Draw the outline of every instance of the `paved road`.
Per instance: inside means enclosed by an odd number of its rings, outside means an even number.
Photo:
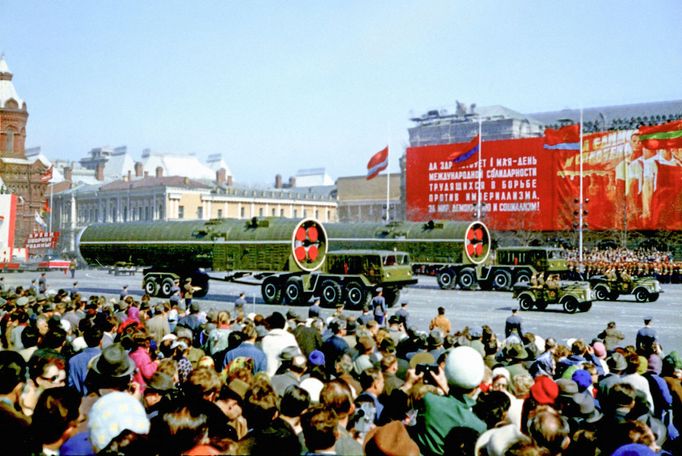
[[[524,331],[530,331],[545,337],[550,336],[561,339],[576,337],[590,339],[600,332],[610,320],[616,321],[619,329],[626,335],[625,343],[633,344],[637,330],[643,325],[642,316],[650,315],[665,351],[682,350],[682,317],[680,310],[682,299],[682,285],[663,285],[664,292],[656,303],[638,303],[631,297],[614,302],[596,302],[588,313],[565,314],[558,306],[550,306],[545,312],[533,311],[522,313]],[[403,291],[402,298],[408,301],[411,323],[426,331],[430,319],[436,314],[436,307],[443,306],[454,327],[477,326],[487,322],[499,335],[503,333],[505,320],[516,303],[508,292],[499,292],[440,290],[433,277],[420,277],[418,284]],[[253,311],[267,314],[277,310],[286,312],[290,307],[265,305],[260,297],[259,287],[221,282],[211,282],[208,295],[198,301],[207,309],[232,309],[232,304],[240,291],[246,291],[249,302],[247,312]],[[78,270],[76,278],[79,282],[79,287],[84,295],[97,294],[109,297],[117,297],[123,285],[128,284],[133,294],[141,295],[141,275],[116,277],[100,270]],[[48,287],[70,289],[72,280],[60,272],[48,272]],[[11,273],[5,275],[5,282],[12,286],[29,284],[31,278],[36,278],[38,273]],[[308,315],[304,306],[295,309],[299,314]],[[332,310],[323,310],[323,316],[331,314]]]

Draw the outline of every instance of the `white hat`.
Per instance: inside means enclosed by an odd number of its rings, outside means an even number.
[[[509,371],[509,370],[504,367],[497,367],[492,370],[491,377],[493,379],[500,375],[504,376],[508,381],[511,381],[511,375]]]
[[[481,355],[473,348],[466,346],[461,346],[455,348],[450,351],[446,359],[445,370],[445,374],[449,384],[456,387],[464,389],[472,389],[477,387],[483,379],[485,366]]]
[[[103,396],[95,402],[89,414],[88,425],[91,441],[95,450],[99,451],[106,447],[113,439],[126,429],[138,434],[148,434],[150,427],[150,422],[141,403],[130,394],[122,392],[113,392]]]
[[[171,333],[172,334],[168,334],[162,337],[161,342],[164,342],[168,340],[172,340],[173,341],[177,339],[177,337],[176,335]]]

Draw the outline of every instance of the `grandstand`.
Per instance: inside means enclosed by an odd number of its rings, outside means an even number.
[[[579,122],[580,113],[579,109],[570,109],[524,114],[502,106],[478,107],[474,104],[467,106],[457,101],[454,112],[444,109],[429,110],[425,114],[409,119],[417,124],[408,129],[411,147],[466,142],[478,133],[478,117],[482,117],[482,137],[487,140],[515,139],[542,136],[545,128],[557,128],[565,125]],[[635,129],[643,125],[655,125],[675,120],[682,119],[682,100],[669,101],[585,108],[583,112],[583,132],[588,133],[610,130],[620,130]]]

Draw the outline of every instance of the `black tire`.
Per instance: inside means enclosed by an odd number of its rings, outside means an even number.
[[[658,300],[660,295],[659,293],[651,293],[649,296],[649,300],[650,302],[654,302]]]
[[[355,282],[351,282],[346,285],[344,292],[344,298],[349,307],[353,309],[360,309],[367,303],[369,298],[368,293],[366,289],[361,283]]]
[[[323,305],[333,307],[339,302],[341,302],[342,296],[342,288],[336,281],[329,279],[322,281],[320,291],[321,297],[321,301]]]
[[[618,299],[620,295],[618,292],[614,291],[613,291],[609,294],[608,298],[609,300],[614,301]]]
[[[578,311],[579,304],[576,298],[569,296],[563,302],[563,307],[564,311],[570,314],[572,314]]]
[[[603,285],[601,286],[597,286],[594,291],[596,301],[607,301],[609,297],[610,293],[608,289],[604,286]]]
[[[384,296],[387,307],[390,308],[394,307],[400,299],[401,290],[393,288],[384,288],[383,296]]]
[[[458,278],[458,283],[461,289],[466,290],[470,290],[474,288],[476,284],[476,276],[474,270],[470,268],[465,268],[460,271]]]
[[[282,304],[282,290],[279,282],[276,278],[272,277],[267,277],[264,281],[261,286],[261,294],[265,303],[268,304]]]
[[[644,289],[640,288],[633,293],[635,298],[637,302],[648,302],[650,298],[650,295],[648,291]]]
[[[545,302],[538,301],[535,305],[536,309],[542,311],[543,311],[547,308],[548,304]]]
[[[161,285],[159,291],[159,296],[160,296],[164,298],[170,297],[172,292],[172,288],[174,287],[174,282],[172,278],[166,278],[162,280]]]
[[[450,289],[454,287],[456,282],[456,278],[452,270],[446,270],[438,273],[437,276],[437,282],[440,288],[444,290],[446,289]]]
[[[158,291],[159,287],[158,284],[154,278],[146,278],[144,284],[144,292],[153,297],[159,296],[158,295]]]
[[[304,294],[303,285],[302,281],[300,277],[295,276],[289,278],[286,282],[284,289],[284,294],[288,303],[292,305],[297,305],[302,303],[304,299]]]
[[[528,311],[532,309],[533,305],[534,304],[532,299],[529,295],[525,294],[519,298],[519,309],[523,311]]]
[[[528,273],[526,272],[521,272],[516,275],[516,278],[515,283],[522,283],[529,284],[530,282],[530,277]]]
[[[580,303],[578,307],[579,307],[580,312],[586,312],[590,310],[592,306],[592,302],[582,302],[584,303]]]
[[[494,272],[492,280],[494,289],[500,291],[507,291],[511,289],[512,281],[511,274],[507,271],[502,270],[498,270]]]

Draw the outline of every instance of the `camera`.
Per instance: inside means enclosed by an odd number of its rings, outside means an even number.
[[[352,419],[354,430],[359,433],[363,435],[367,433],[371,428],[374,421],[376,411],[374,406],[375,405],[369,402],[361,402],[357,408]]]
[[[426,384],[433,385],[437,386],[435,381],[430,373],[433,372],[436,376],[439,372],[439,366],[436,364],[425,364],[421,363],[416,365],[416,375],[423,373],[423,382]]]

